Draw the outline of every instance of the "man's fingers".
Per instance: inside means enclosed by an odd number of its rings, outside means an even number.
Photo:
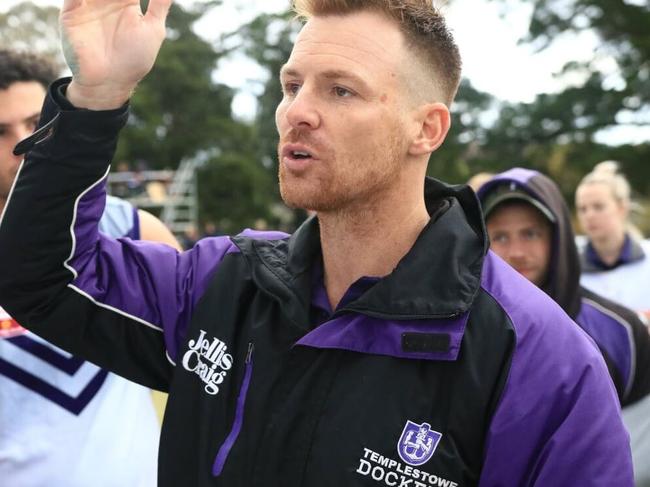
[[[67,11],[71,10],[80,6],[84,3],[84,0],[64,0],[63,5],[61,10],[63,11]]]
[[[150,16],[158,20],[164,20],[167,16],[169,10],[173,0],[150,0],[149,3],[146,14],[146,18]]]
[[[63,5],[61,9],[62,12],[68,12],[72,10],[83,6],[93,11],[101,11],[98,9],[103,9],[108,8],[112,10],[116,7],[123,8],[133,5],[139,5],[140,0],[63,0]]]

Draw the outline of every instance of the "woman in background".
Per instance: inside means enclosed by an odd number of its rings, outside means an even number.
[[[629,222],[629,215],[632,204],[630,185],[624,176],[619,172],[617,162],[607,161],[596,165],[592,172],[586,175],[580,183],[576,191],[576,205],[578,220],[587,238],[587,243],[581,249],[582,283],[585,287],[595,292],[648,316],[650,311],[650,242],[644,240],[640,231]]]
[[[581,250],[581,262],[582,270],[581,283],[584,287],[637,311],[647,324],[650,317],[650,242],[644,240],[640,231],[629,222],[629,215],[632,205],[630,184],[621,173],[616,162],[608,161],[596,165],[592,172],[585,176],[576,190],[576,209],[579,223],[588,240]],[[650,487],[650,398],[646,398],[623,410],[623,420],[629,432],[635,469],[635,483],[637,487]]]

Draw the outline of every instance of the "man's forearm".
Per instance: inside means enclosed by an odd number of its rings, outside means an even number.
[[[41,125],[46,127],[21,143],[20,150],[27,154],[8,200],[0,227],[0,258],[3,268],[0,278],[0,297],[4,300],[2,304],[16,319],[25,321],[35,309],[40,309],[62,287],[74,278],[73,272],[63,266],[64,262],[71,258],[71,240],[77,237],[71,233],[71,225],[76,225],[85,238],[74,240],[75,252],[84,253],[84,246],[90,246],[97,237],[96,227],[103,210],[105,192],[100,182],[107,171],[115,148],[118,132],[126,122],[127,108],[105,113],[65,109],[66,103],[59,91],[67,82],[62,80],[51,86],[42,114]],[[77,220],[76,209],[84,204],[84,219]]]
[[[105,86],[89,88],[81,86],[73,80],[66,90],[66,96],[70,103],[77,108],[97,111],[101,111],[118,109],[127,103],[132,94],[134,87],[121,87]]]

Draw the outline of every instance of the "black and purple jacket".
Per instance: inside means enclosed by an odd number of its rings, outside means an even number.
[[[632,469],[627,435],[620,419],[617,397],[598,349],[548,297],[489,252],[478,203],[471,190],[428,180],[425,191],[433,219],[391,275],[379,279],[363,278],[352,286],[336,311],[329,309],[322,284],[318,220],[311,218],[292,235],[251,233],[204,239],[182,255],[163,245],[107,238],[96,231],[104,200],[104,182],[119,130],[126,121],[127,111],[95,112],[68,110],[55,83],[44,109],[43,128],[21,147],[30,151],[0,225],[0,304],[24,324],[53,341],[131,379],[170,392],[161,439],[158,480],[161,486],[295,487],[370,486],[621,486],[632,486]]]
[[[609,300],[580,286],[580,259],[571,222],[569,209],[557,185],[546,176],[536,171],[520,168],[514,168],[496,176],[482,186],[478,193],[483,201],[495,190],[505,184],[526,192],[551,211],[556,221],[553,225],[553,245],[551,253],[551,265],[547,281],[541,288],[556,301],[577,324],[586,331],[596,343],[603,354],[618,394],[621,405],[625,406],[637,401],[650,393],[650,334],[635,312]]]

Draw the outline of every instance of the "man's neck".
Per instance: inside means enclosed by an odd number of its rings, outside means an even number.
[[[382,277],[391,273],[398,263],[411,248],[419,235],[430,219],[421,195],[418,204],[369,206],[353,211],[330,213],[319,213],[319,219],[324,268],[324,282],[332,309],[335,309],[350,286],[358,279],[365,276]]]

